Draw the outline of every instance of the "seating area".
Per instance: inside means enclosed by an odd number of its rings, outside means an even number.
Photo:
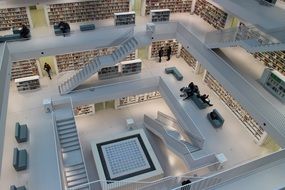
[[[15,125],[15,137],[18,143],[27,142],[28,138],[28,128],[26,124],[20,125],[20,124],[18,121]]]
[[[181,81],[183,79],[183,75],[180,73],[176,67],[167,67],[169,68],[165,68],[165,73],[167,74],[171,74],[179,81]]]
[[[10,186],[10,190],[26,190],[26,187],[25,186],[21,186],[17,187],[15,185],[11,185],[13,186]]]
[[[68,23],[62,22],[57,23],[59,24],[54,24],[54,31],[55,35],[59,36],[60,35],[66,36],[65,35],[70,33],[70,27]]]
[[[28,159],[28,154],[26,150],[25,149],[19,150],[18,148],[14,148],[13,157],[13,167],[14,167],[16,171],[20,171],[25,170],[27,169]]]
[[[213,126],[214,128],[218,128],[222,127],[222,126],[224,122],[224,120],[220,113],[215,109],[213,109],[213,111],[207,114],[207,117],[210,122]]]
[[[84,31],[95,30],[95,24],[84,24],[80,25],[80,31]]]
[[[197,96],[199,95],[196,94],[194,94],[190,97],[191,99],[196,105],[199,109],[204,109],[208,107],[209,105],[207,103],[203,102],[201,98]]]
[[[14,29],[13,27],[13,34],[9,34],[2,36],[0,36],[0,44],[1,42],[10,41],[16,41],[23,40],[27,40],[31,38],[31,36],[29,33],[25,38],[20,35],[21,30],[19,29]]]

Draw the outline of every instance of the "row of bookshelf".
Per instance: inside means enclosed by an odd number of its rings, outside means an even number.
[[[24,24],[28,27],[30,27],[28,16],[27,14],[26,7],[19,7],[15,8],[10,8],[0,9],[0,31],[10,30],[11,28],[16,27],[21,27],[23,23]]]
[[[127,12],[123,13],[114,13],[114,21],[116,26],[119,25],[124,25],[135,24],[135,12]]]
[[[104,48],[92,50],[81,52],[69,53],[71,54],[56,55],[56,59],[58,67],[58,71],[61,72],[63,72],[71,70],[77,70],[81,69],[84,65],[90,62],[90,60],[97,56],[107,55],[112,53],[116,48],[117,47],[110,47],[108,48]],[[135,59],[135,52],[134,52],[127,56],[125,60],[131,60]]]
[[[174,13],[190,12],[191,10],[192,0],[159,0],[161,1],[155,0],[146,0],[146,4],[145,15],[149,15],[151,11],[151,10],[164,9],[170,9],[171,12]]]
[[[38,68],[36,63],[36,59],[31,59],[29,60],[25,60],[14,62],[13,61],[11,72],[11,80],[13,80],[19,78],[27,77],[36,75],[40,75],[39,74]]]
[[[253,56],[260,61],[266,66],[270,68],[274,69],[278,71],[285,76],[285,61],[284,63],[285,55],[285,51],[277,51],[273,52],[261,52],[253,53]]]
[[[163,56],[167,56],[167,50],[168,46],[171,46],[172,51],[172,55],[176,55],[178,52],[178,42],[174,39],[172,40],[168,40],[158,41],[152,42],[151,47],[151,58],[153,58],[158,57],[158,53],[161,47],[163,48]]]
[[[264,130],[244,108],[232,97],[230,93],[226,91],[222,85],[218,82],[215,79],[208,71],[205,76],[204,82],[217,94],[220,98],[230,109],[243,124],[250,133],[259,144],[263,144],[262,143],[267,135],[267,134]]]
[[[215,27],[217,29],[221,29],[225,27],[226,22],[228,14],[222,10],[216,7],[207,1],[205,0],[197,0],[195,7],[194,13],[198,15],[211,25]]]
[[[75,107],[74,110],[74,114],[75,116],[90,115],[95,113],[95,106],[94,104],[90,104],[88,105],[84,105]]]
[[[98,77],[100,80],[104,79],[108,79],[117,77],[122,76],[136,74],[141,72],[142,65],[142,61],[140,59],[136,59],[134,60],[126,61],[122,62],[117,65],[111,67],[107,67],[102,69],[98,72]]]
[[[129,10],[129,1],[127,0],[111,0],[109,1],[88,1],[68,3],[54,4],[50,4],[48,8],[48,13],[50,24],[52,25],[56,23],[61,20],[65,20],[67,22],[72,22],[70,23],[87,21],[100,20],[114,17],[114,13],[123,12],[128,12]]]
[[[180,55],[186,62],[191,68],[193,68],[194,71],[196,66],[197,60],[183,47],[182,47]]]
[[[39,88],[40,88],[39,76],[37,75],[33,76],[27,77],[15,79],[15,81],[17,88],[18,91],[22,91],[33,90]]]
[[[156,92],[151,92],[138,95],[123,97],[118,100],[116,104],[117,104],[116,107],[119,108],[127,106],[134,104],[151,100],[159,98],[161,98],[159,91],[154,91]]]

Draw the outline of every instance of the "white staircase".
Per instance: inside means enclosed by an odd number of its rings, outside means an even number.
[[[269,52],[276,51],[285,50],[285,43],[281,42],[278,40],[268,35],[266,35],[254,28],[252,28],[244,26],[240,27],[220,30],[216,31],[208,32],[205,39],[205,43],[207,47],[211,49],[218,48],[223,48],[227,47],[240,46],[245,49],[249,52],[253,53],[258,52]]]
[[[56,120],[56,125],[57,133],[59,141],[59,147],[62,155],[63,161],[63,168],[65,180],[65,185],[67,188],[71,188],[76,186],[85,184],[89,182],[86,169],[85,166],[82,156],[81,152],[81,148],[75,122],[74,117],[70,117],[64,119]],[[76,157],[75,161],[70,161],[64,159],[70,157]],[[80,188],[82,190],[89,190],[89,186],[84,187]]]
[[[112,54],[103,56],[100,56],[93,59],[80,70],[70,78],[61,84],[59,86],[59,90],[61,94],[66,94],[72,91],[73,90],[86,80],[103,68],[112,66],[123,60],[123,59],[136,50],[139,44],[137,39],[134,36],[129,38],[120,45]]]

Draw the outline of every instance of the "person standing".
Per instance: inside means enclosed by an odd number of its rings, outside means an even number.
[[[160,63],[163,55],[163,48],[161,47],[158,53],[159,57],[159,61]]]
[[[171,46],[169,46],[167,50],[167,61],[169,61],[171,56],[172,52]]]
[[[52,78],[51,77],[50,71],[51,73],[51,66],[49,64],[45,63],[44,65],[44,69],[47,73],[51,81]]]

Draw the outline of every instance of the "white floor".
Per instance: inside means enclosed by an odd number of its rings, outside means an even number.
[[[13,82],[11,84],[6,126],[4,150],[3,163],[1,171],[0,189],[8,189],[11,184],[20,185],[26,185],[28,189],[57,190],[59,179],[56,163],[55,149],[53,132],[50,115],[45,113],[42,106],[42,99],[49,97],[58,97],[57,81],[44,78],[41,81],[42,89],[33,92],[23,93],[18,93]],[[154,61],[150,61],[143,66],[150,75],[162,75],[169,81],[175,81],[173,88],[177,89],[187,84],[192,81],[198,85],[202,92],[210,95],[210,99],[214,103],[214,107],[218,109],[226,119],[224,126],[221,130],[216,130],[208,124],[206,118],[197,118],[203,122],[199,128],[206,139],[205,152],[224,153],[228,159],[225,169],[245,161],[267,154],[270,150],[256,145],[251,137],[241,124],[230,111],[219,99],[201,80],[201,76],[194,75],[193,70],[181,59],[177,59],[173,57],[170,62],[166,62],[158,63]],[[82,117],[76,118],[87,164],[88,172],[91,180],[95,180],[97,176],[94,163],[90,160],[92,157],[90,150],[89,140],[113,133],[118,133],[126,131],[125,127],[124,119],[128,117],[133,117],[139,126],[142,122],[142,116],[146,113],[154,117],[157,109],[171,115],[171,112],[163,100],[154,100],[150,102],[141,104],[120,110],[106,110],[99,112],[92,116]],[[180,159],[165,148],[161,140],[153,135],[149,134],[150,140],[164,170],[167,175],[175,175],[180,174],[186,171],[186,167]],[[21,172],[16,172],[12,165],[13,148],[17,146],[23,148],[27,148],[29,155],[29,165],[28,170]],[[17,144],[14,137],[14,126],[16,121],[27,124],[29,128],[30,136],[28,143]],[[186,78],[181,82],[176,82],[171,75],[162,74],[164,67],[170,65],[175,65],[184,76]],[[198,33],[205,30],[210,27],[195,16],[190,16],[186,18],[198,27],[196,30]],[[201,111],[201,116],[205,114],[209,109]],[[194,106],[192,102],[186,102],[187,105]],[[175,95],[179,95],[178,89]]]

